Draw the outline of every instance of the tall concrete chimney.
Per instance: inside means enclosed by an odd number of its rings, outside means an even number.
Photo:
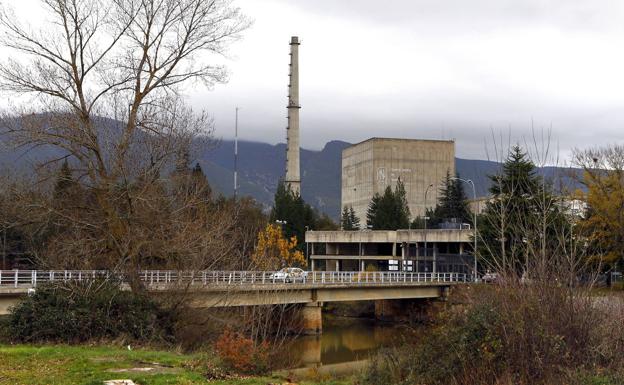
[[[300,194],[300,187],[301,183],[300,174],[300,150],[299,127],[299,109],[301,108],[299,104],[299,60],[298,56],[299,46],[299,40],[297,36],[292,36],[290,44],[290,63],[288,109],[287,145],[286,164],[286,172],[285,183],[290,186],[291,190],[296,194]]]

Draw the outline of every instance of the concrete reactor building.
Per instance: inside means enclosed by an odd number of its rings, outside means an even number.
[[[427,207],[435,207],[438,197],[438,189],[447,172],[454,176],[455,168],[455,143],[451,140],[426,140],[379,138],[372,138],[344,149],[342,153],[342,172],[341,207],[352,207],[359,218],[361,227],[366,227],[366,213],[370,202],[375,193],[383,194],[386,187],[390,186],[394,189],[399,178],[404,183],[409,207],[412,219],[418,216],[423,216]]]

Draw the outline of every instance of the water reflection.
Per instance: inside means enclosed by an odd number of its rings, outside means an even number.
[[[283,353],[286,360],[286,366],[292,368],[326,368],[333,367],[337,369],[342,367],[361,366],[361,363],[382,346],[390,345],[404,338],[408,332],[404,327],[377,323],[372,320],[337,317],[328,315],[323,318],[323,333],[319,336],[300,336],[283,347]],[[342,365],[342,364],[352,363],[358,365]]]

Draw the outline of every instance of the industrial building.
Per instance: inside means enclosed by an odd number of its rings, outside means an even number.
[[[426,207],[435,207],[438,197],[438,187],[448,171],[453,175],[455,171],[455,143],[451,140],[425,140],[382,138],[372,138],[344,149],[342,155],[341,208],[352,206],[363,228],[366,224],[366,213],[370,202],[375,193],[383,194],[387,185],[394,188],[399,178],[404,183],[407,195],[407,200],[412,218],[424,215]]]
[[[473,230],[459,229],[448,229],[410,230],[406,229],[393,231],[382,230],[338,231],[307,231],[305,237],[307,253],[309,257],[311,270],[330,271],[364,271],[371,268],[377,271],[401,271],[434,273],[439,272],[471,273],[474,265],[474,258],[472,254]]]

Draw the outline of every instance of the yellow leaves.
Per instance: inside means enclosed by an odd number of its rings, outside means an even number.
[[[273,224],[267,224],[264,230],[258,233],[257,245],[252,256],[252,261],[257,269],[266,270],[276,270],[283,267],[290,266],[307,266],[303,252],[296,250],[297,242],[296,235],[288,239],[284,237],[281,226]]]
[[[613,262],[622,257],[622,238],[620,234],[624,234],[624,183],[621,172],[614,170],[603,170],[599,173],[585,172],[584,179],[588,189],[584,196],[586,202],[590,210],[589,214],[580,224],[581,230],[588,240],[599,248],[600,258],[605,262]]]

